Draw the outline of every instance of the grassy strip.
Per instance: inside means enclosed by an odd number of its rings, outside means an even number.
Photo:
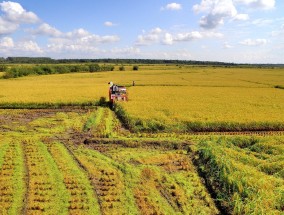
[[[25,167],[24,164],[23,149],[21,144],[19,143],[15,143],[15,149],[12,150],[14,150],[16,154],[15,165],[15,172],[13,176],[13,180],[14,190],[13,197],[14,201],[9,211],[10,214],[16,214],[20,213],[24,205],[23,204],[23,199],[25,195],[25,192],[27,192],[25,185],[26,187],[26,185],[24,181],[25,174],[24,167]]]
[[[106,138],[110,138],[116,135],[114,129],[118,130],[117,129],[119,123],[117,119],[114,116],[113,112],[108,108],[99,107],[96,112],[92,113],[85,123],[83,131],[91,131],[91,132],[95,137]]]
[[[260,171],[255,165],[256,159],[249,162],[244,161],[250,158],[244,156],[240,157],[230,151],[226,142],[227,140],[220,139],[220,140],[216,142],[206,141],[199,144],[196,154],[196,162],[199,167],[199,169],[205,176],[207,183],[212,187],[223,207],[231,214],[280,214],[284,207],[283,196],[283,189],[284,183],[283,179],[270,176]]]
[[[58,143],[51,143],[48,148],[55,161],[63,175],[66,188],[70,195],[69,204],[69,214],[100,214],[100,208],[97,200],[95,197],[93,189],[87,177],[84,173],[78,166],[74,160],[73,160],[68,151],[62,144]]]
[[[114,123],[113,114],[109,109],[105,109],[105,118],[104,116],[105,123],[105,127],[104,136],[108,138],[110,138],[114,136],[115,136],[114,131],[114,125],[115,127]]]
[[[87,120],[84,126],[83,131],[96,130],[102,119],[103,115],[103,108],[99,108],[94,112],[93,112]]]

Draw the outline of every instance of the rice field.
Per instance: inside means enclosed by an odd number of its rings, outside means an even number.
[[[121,105],[130,116],[128,117],[150,123],[151,121],[163,123],[165,127],[174,126],[187,122],[217,123],[241,123],[245,124],[254,123],[263,123],[267,122],[276,123],[280,123],[284,121],[284,91],[279,90],[272,88],[249,88],[233,87],[229,88],[219,87],[194,87],[186,86],[178,87],[166,86],[160,87],[154,86],[146,87],[135,87],[130,89],[131,98],[129,102]],[[155,95],[150,93],[155,91]]]
[[[108,81],[128,86],[129,102],[120,104],[127,114],[128,121],[132,123],[131,127],[136,127],[136,130],[147,131],[163,130],[168,131],[206,131],[210,130],[215,131],[252,130],[283,130],[284,112],[284,90],[275,87],[284,85],[284,69],[203,67],[168,65],[145,65],[139,67],[139,71],[130,71],[130,67],[125,71],[70,74],[26,77],[6,80],[0,78],[0,87],[5,90],[0,92],[0,106],[7,107],[20,106],[26,104],[34,104],[35,108],[41,104],[96,104],[101,97],[108,98]],[[131,85],[135,80],[135,86]]]
[[[0,183],[0,194],[1,198],[0,205],[2,214],[138,214],[171,214],[176,213],[181,214],[190,212],[195,213],[218,214],[218,209],[199,176],[190,158],[185,150],[171,150],[161,147],[154,149],[149,146],[128,146],[108,144],[85,145],[81,143],[85,137],[96,138],[99,133],[104,134],[108,131],[115,133],[122,138],[125,134],[116,132],[117,119],[111,115],[108,122],[103,120],[109,116],[109,109],[101,108],[96,110],[74,111],[61,111],[30,110],[1,111],[0,117],[2,122],[1,126]],[[89,124],[92,118],[98,119]]]
[[[283,198],[284,187],[283,174],[284,136],[267,137],[201,136],[158,134],[152,136],[133,134],[124,130],[115,115],[107,108],[97,108],[86,110],[1,110],[0,115],[1,122],[0,157],[0,206],[2,214],[221,214],[249,214],[253,213],[282,214],[284,205]]]
[[[284,133],[284,90],[275,87],[284,84],[284,71],[280,69],[202,67],[171,65],[140,65],[138,71],[131,71],[129,66],[126,71],[105,72],[23,77],[18,79],[0,80],[0,106],[14,108],[34,106],[44,109],[0,109],[0,214],[146,214],[283,214],[284,210]],[[113,81],[122,85],[126,85],[129,93],[129,102],[119,103],[114,110],[101,106],[88,106],[80,109],[81,104],[94,104],[102,97],[108,97],[108,81]],[[61,109],[47,109],[45,104],[70,104],[79,106],[67,106]]]

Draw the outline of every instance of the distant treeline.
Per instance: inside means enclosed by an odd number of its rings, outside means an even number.
[[[230,66],[251,67],[284,67],[284,64],[240,64],[223,62],[211,61],[204,61],[184,60],[180,60],[146,59],[54,59],[47,57],[8,57],[6,58],[0,58],[0,64],[67,64],[98,63],[121,64],[166,64],[189,65],[201,65],[224,66]]]
[[[0,63],[13,64],[59,64],[86,63],[100,63],[121,64],[179,64],[200,65],[236,65],[232,63],[219,62],[203,61],[180,60],[166,60],[144,59],[54,59],[46,57],[8,57],[6,58],[0,58]]]
[[[114,70],[114,66],[110,65],[105,65],[93,64],[73,65],[56,65],[51,64],[47,65],[38,65],[20,66],[16,66],[9,69],[6,69],[6,73],[2,77],[6,79],[12,78],[16,78],[31,75],[39,75],[58,74],[72,73],[83,72],[93,72],[108,71],[112,71]]]

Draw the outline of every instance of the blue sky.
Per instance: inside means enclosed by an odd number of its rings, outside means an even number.
[[[182,0],[178,1],[150,0],[137,1],[125,0],[116,1],[112,0],[70,0],[66,1],[56,0],[40,1],[36,0],[0,1],[0,57],[17,56],[42,56],[56,58],[138,58],[217,61],[243,63],[284,63],[284,0]]]

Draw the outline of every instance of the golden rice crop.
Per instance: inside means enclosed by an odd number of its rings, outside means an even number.
[[[153,86],[141,87],[132,87],[129,92],[130,96],[129,102],[122,104],[124,109],[129,113],[131,117],[138,118],[144,120],[157,120],[169,124],[174,124],[179,121],[225,122],[262,122],[264,121],[279,122],[284,122],[284,91],[271,88],[246,88],[232,87],[228,88],[220,87],[198,87],[184,86],[180,87],[168,86]]]
[[[108,97],[108,87],[107,82],[112,81],[118,84],[131,86],[133,80],[137,86],[175,86],[176,91],[184,91],[180,86],[217,87],[233,87],[256,88],[267,88],[284,84],[284,79],[283,70],[279,69],[251,69],[196,67],[183,66],[182,68],[175,66],[141,66],[139,71],[117,71],[111,72],[66,74],[28,77],[5,80],[0,78],[0,103],[17,103],[21,102],[26,103],[60,102],[64,103],[71,102],[85,102],[97,100],[103,96]],[[136,101],[142,100],[136,95],[131,93],[142,93],[138,91],[131,91],[130,99],[135,97]],[[181,100],[187,102],[187,98],[191,96],[183,94]],[[150,101],[155,91],[151,90],[148,94]],[[166,94],[159,95],[167,100]],[[232,88],[224,88],[225,93]],[[210,94],[211,88],[205,88]]]
[[[163,126],[185,123],[210,123],[206,127],[213,123],[282,123],[284,119],[284,90],[274,86],[284,86],[284,69],[236,68],[208,67],[153,65],[139,66],[139,71],[131,71],[127,66],[127,71],[122,71],[91,73],[82,73],[28,77],[5,80],[0,78],[0,88],[4,90],[0,91],[0,104],[19,103],[82,103],[98,101],[102,97],[108,97],[108,82],[112,81],[117,84],[128,86],[129,102],[121,104],[132,119],[139,121],[139,125],[145,127],[150,120]],[[183,128],[190,131],[192,125],[182,125],[189,128]],[[135,80],[135,87],[131,85]],[[268,127],[271,125],[265,125],[261,127]]]

